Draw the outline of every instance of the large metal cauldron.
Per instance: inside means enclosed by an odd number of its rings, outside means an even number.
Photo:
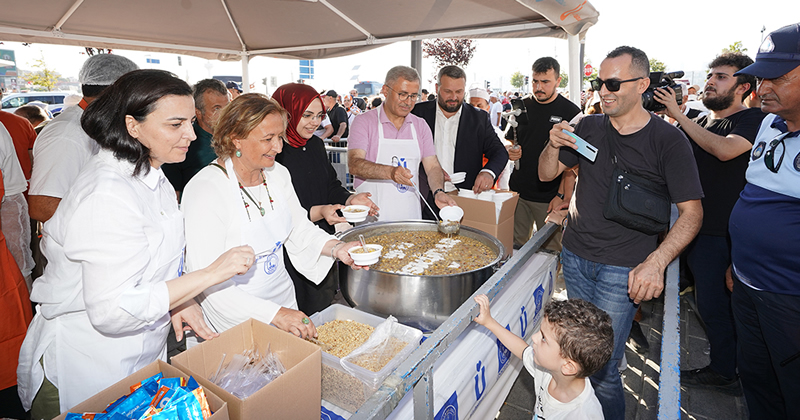
[[[340,288],[345,299],[356,308],[381,316],[393,315],[402,323],[419,328],[424,331],[433,331],[444,321],[492,275],[505,252],[502,244],[494,237],[481,231],[462,225],[459,234],[480,241],[496,253],[496,258],[489,264],[479,269],[458,274],[433,276],[403,275],[372,270],[355,270],[341,263],[339,267]],[[360,226],[347,231],[341,238],[345,241],[358,240],[358,235],[362,234],[367,237],[399,231],[437,231],[436,221],[415,221],[381,222]]]

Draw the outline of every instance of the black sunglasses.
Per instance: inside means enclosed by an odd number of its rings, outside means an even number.
[[[777,173],[781,165],[784,158],[785,152],[785,145],[784,140],[789,133],[782,133],[777,137],[769,143],[769,149],[765,152],[764,157],[764,161],[767,168],[773,173]],[[783,146],[781,149],[780,155],[778,159],[777,164],[775,164],[775,156],[778,146]]]
[[[613,92],[619,91],[622,83],[624,83],[639,80],[644,78],[642,77],[635,78],[624,80],[608,79],[610,80],[603,80],[599,78],[594,79],[590,82],[591,86],[594,91],[600,91],[604,83],[608,91]]]

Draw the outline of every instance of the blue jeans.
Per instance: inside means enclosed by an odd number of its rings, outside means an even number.
[[[800,419],[800,350],[800,296],[787,295],[755,290],[743,284],[740,280],[735,279],[732,297],[732,305],[738,338],[738,364],[741,381],[751,420],[768,419]]]
[[[699,314],[706,327],[706,331],[710,346],[710,362],[709,367],[715,372],[729,378],[736,378],[736,338],[734,322],[731,306],[731,295],[725,284],[725,272],[731,262],[729,241],[727,237],[707,235],[698,235],[689,248],[687,262],[695,281],[695,293]]]
[[[563,273],[569,298],[578,298],[591,302],[611,316],[614,335],[614,349],[610,360],[602,369],[590,377],[596,395],[603,408],[605,420],[625,420],[625,401],[623,388],[618,368],[637,308],[627,294],[629,267],[614,266],[594,262],[581,258],[563,247],[562,254]]]

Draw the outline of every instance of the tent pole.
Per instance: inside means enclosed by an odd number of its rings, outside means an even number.
[[[422,55],[421,40],[412,40],[411,43],[411,60],[410,58],[411,67],[415,68],[420,75],[421,80],[422,78]]]
[[[243,52],[241,61],[242,65],[242,89],[244,93],[249,93],[250,91],[249,63],[251,56],[245,52]]]
[[[581,106],[581,100],[582,73],[581,75],[582,65],[580,55],[580,44],[579,35],[568,35],[567,37],[568,43],[569,71],[568,74],[568,89],[570,100],[579,107]]]

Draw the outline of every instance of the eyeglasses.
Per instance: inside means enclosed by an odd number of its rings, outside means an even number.
[[[644,78],[642,77],[635,78],[624,80],[611,79],[607,80],[603,80],[599,78],[594,79],[590,82],[592,87],[594,91],[600,91],[604,83],[608,91],[613,92],[619,91],[622,83],[624,83],[639,80]]]
[[[400,101],[405,101],[409,99],[409,97],[412,101],[416,101],[419,97],[419,94],[415,93],[410,94],[405,92],[399,92],[393,89],[388,85],[383,85],[386,87],[390,90],[396,93]]]
[[[773,173],[777,173],[781,165],[784,158],[785,152],[785,145],[784,140],[787,136],[788,132],[781,134],[769,143],[769,147],[764,156],[764,161],[767,168]],[[774,160],[779,146],[781,147],[780,155],[776,165]]]

